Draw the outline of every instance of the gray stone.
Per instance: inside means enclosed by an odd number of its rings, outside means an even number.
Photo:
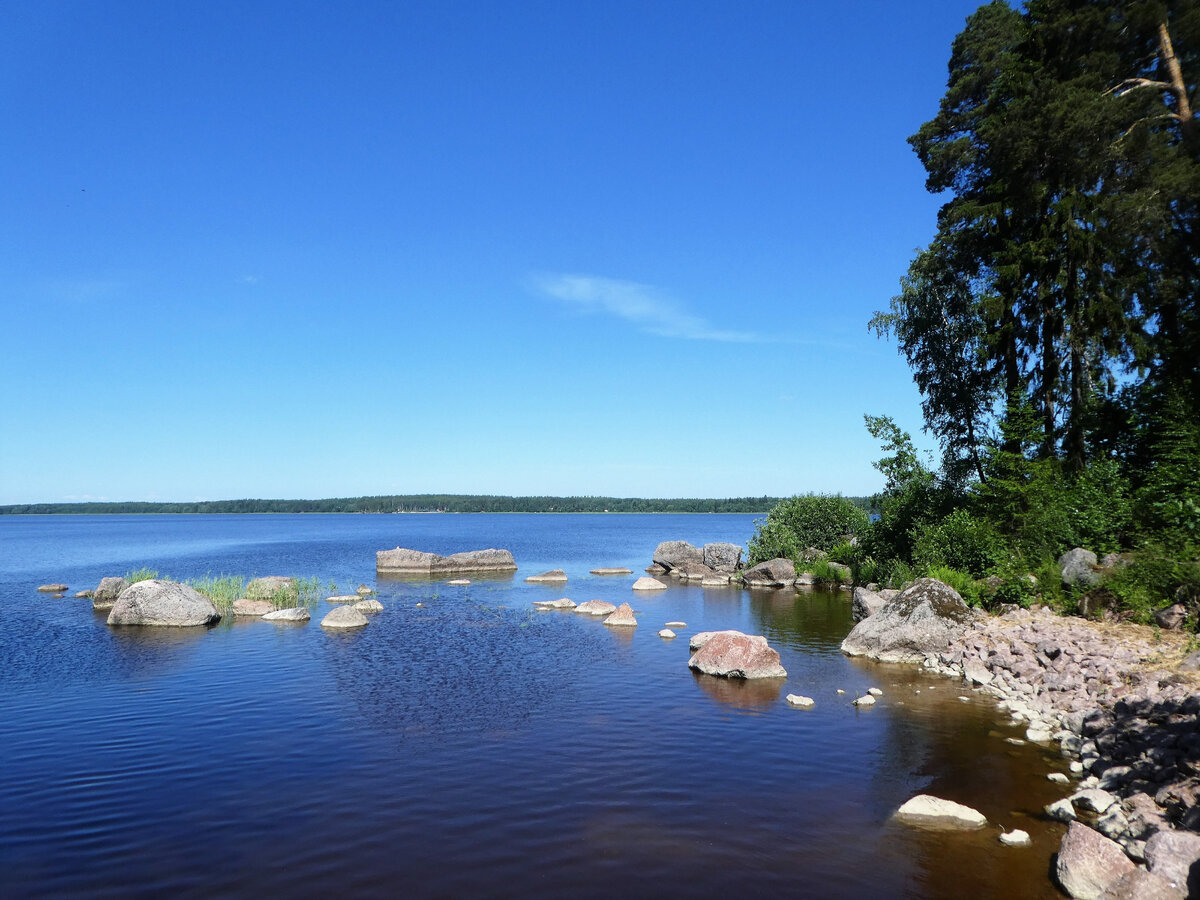
[[[886,603],[877,613],[859,622],[842,643],[841,650],[849,656],[865,656],[887,662],[921,662],[931,656],[935,657],[963,635],[971,625],[983,617],[968,607],[954,589],[935,579],[923,578]]]
[[[869,694],[858,697],[853,701],[853,705],[860,707],[867,707],[875,705],[877,703],[875,696]]]
[[[1081,548],[1074,548],[1058,558],[1057,563],[1062,572],[1062,581],[1065,586],[1076,586],[1093,587],[1101,582],[1101,576],[1097,570],[1097,558],[1094,552]]]
[[[1167,880],[1144,869],[1134,869],[1121,876],[1111,883],[1101,895],[1101,900],[1184,900],[1184,893],[1173,886]]]
[[[691,565],[704,565],[704,559],[703,550],[686,541],[678,540],[662,542],[658,545],[653,553],[652,560],[654,564],[662,567],[666,571],[684,568]]]
[[[377,599],[373,597],[367,597],[353,604],[353,608],[362,612],[378,612],[384,609],[383,604]]]
[[[632,607],[627,603],[623,603],[610,615],[604,619],[603,624],[607,626],[622,627],[635,627],[638,625]]]
[[[1200,835],[1190,832],[1171,830],[1162,830],[1150,837],[1145,846],[1145,857],[1149,870],[1185,892],[1200,894],[1200,844]]]
[[[785,697],[788,704],[797,708],[812,708],[815,704],[814,699],[806,696],[793,694],[789,694]]]
[[[1101,897],[1106,889],[1118,879],[1135,868],[1119,844],[1077,821],[1072,821],[1062,841],[1055,865],[1055,874],[1060,885],[1070,896],[1079,900],[1094,900]]]
[[[254,600],[245,597],[235,600],[230,610],[234,616],[255,617],[261,617],[273,611],[275,607],[271,602],[264,600]]]
[[[1076,814],[1073,805],[1069,799],[1064,798],[1047,805],[1044,810],[1048,817],[1057,821],[1066,822],[1072,821],[1076,819]]]
[[[560,599],[549,601],[533,601],[533,607],[544,610],[564,610],[577,608],[577,604],[568,598],[560,598]]]
[[[863,587],[855,587],[853,592],[852,609],[852,615],[853,621],[858,622],[874,614],[886,603],[885,599],[876,592]]]
[[[748,635],[733,630],[712,635],[688,660],[688,667],[705,674],[731,678],[752,679],[786,677],[786,671],[781,664],[778,652],[769,647],[765,637]]]
[[[375,593],[375,591],[371,588],[365,584],[360,584],[356,590],[356,593],[360,596],[367,596]]]
[[[514,572],[517,567],[510,551],[494,548],[456,553],[449,556],[442,556],[432,553],[397,547],[393,550],[377,551],[377,573],[422,576],[429,576],[464,573],[489,572]]]
[[[1167,630],[1176,630],[1182,627],[1188,616],[1188,608],[1182,604],[1176,603],[1156,611],[1153,613],[1156,624],[1161,628]]]
[[[740,569],[742,549],[739,545],[726,542],[706,543],[702,549],[702,563],[715,571],[728,575],[733,573]]]
[[[976,810],[958,803],[929,795],[917,795],[902,805],[895,814],[895,818],[901,821],[938,827],[959,828],[979,828],[987,825],[987,818]]]
[[[628,568],[618,567],[601,567],[590,570],[590,574],[600,576],[621,576],[633,574],[633,570]]]
[[[560,569],[554,569],[543,573],[527,577],[525,581],[529,583],[564,583],[568,581],[568,577],[564,571]]]
[[[74,597],[78,599],[92,599],[94,596],[94,591],[90,590],[83,590],[75,593]]]
[[[575,607],[574,612],[584,614],[596,616],[612,614],[617,608],[615,605],[598,599],[594,599],[585,602]]]
[[[266,614],[261,618],[265,621],[292,622],[304,622],[309,621],[311,617],[307,607],[293,607],[278,610]]]
[[[36,590],[43,593],[63,593],[70,589],[68,585],[60,583],[52,583],[39,586]]]
[[[751,587],[775,587],[790,586],[796,582],[796,571],[792,560],[781,558],[776,558],[761,563],[743,572],[743,583]]]
[[[123,590],[110,611],[107,621],[109,625],[188,627],[209,625],[219,621],[221,616],[212,601],[190,587],[181,583],[154,579],[136,583]]]
[[[723,631],[705,631],[696,633],[690,638],[689,645],[689,649],[694,652],[700,649],[711,639],[715,636],[721,634],[741,634],[741,632],[729,630]]]
[[[1088,788],[1079,791],[1070,797],[1071,802],[1075,806],[1101,814],[1105,813],[1118,799],[1111,794],[1098,788]]]
[[[352,594],[350,595],[336,595],[327,597],[325,602],[332,604],[352,604],[358,602],[361,597],[357,594]]]
[[[658,635],[659,637],[665,639],[672,639],[677,636],[675,632],[667,628],[659,630]]]
[[[321,623],[322,628],[343,629],[362,627],[368,625],[368,620],[362,612],[349,605],[342,605],[336,607],[326,614]]]
[[[131,585],[124,577],[103,577],[95,590],[93,596],[93,608],[98,609],[111,609],[122,592]]]

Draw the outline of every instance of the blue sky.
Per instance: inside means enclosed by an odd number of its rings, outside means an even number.
[[[937,111],[952,39],[977,3],[655,2],[7,2],[0,28],[0,169],[6,214],[0,219],[0,422],[0,503],[70,500],[175,500],[438,492],[679,497],[875,491],[881,483],[862,415],[886,413],[917,435],[920,398],[894,345],[870,336],[865,322],[893,296],[914,250],[933,236],[937,204],[905,139]]]

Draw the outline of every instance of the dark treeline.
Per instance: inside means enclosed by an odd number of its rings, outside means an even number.
[[[543,512],[568,513],[766,513],[780,499],[766,496],[718,499],[687,498],[673,499],[625,498],[583,496],[579,497],[421,494],[307,500],[251,499],[187,502],[106,502],[21,504],[0,506],[0,514],[139,514],[162,513],[185,514],[272,513],[400,513],[433,512],[473,513],[528,513]],[[858,505],[867,508],[868,498],[850,498]]]

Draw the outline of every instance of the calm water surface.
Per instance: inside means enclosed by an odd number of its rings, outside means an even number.
[[[256,516],[0,517],[0,896],[328,896],[552,896],[1058,897],[1046,875],[1062,831],[1036,814],[1060,793],[1044,775],[1065,765],[1056,753],[1003,740],[1020,734],[984,698],[912,669],[847,660],[837,646],[852,624],[847,593],[671,588],[650,596],[632,594],[632,579],[590,577],[589,568],[625,565],[640,573],[660,539],[744,542],[753,531],[753,516],[425,515],[362,516]],[[354,634],[327,633],[315,620],[302,626],[231,620],[211,629],[113,629],[84,601],[36,594],[36,585],[61,580],[77,591],[142,565],[179,579],[222,573],[313,575],[345,592],[364,582],[377,588],[385,609]],[[513,550],[519,574],[454,588],[441,582],[375,580],[374,552],[399,545],[443,553],[494,546]],[[787,681],[747,684],[695,676],[686,668],[688,634],[725,627],[764,635],[781,654]],[[970,803],[996,824],[979,832],[945,834],[896,825],[889,816],[905,799],[923,790]],[[642,624],[633,634],[569,612],[534,612],[531,601],[560,597],[632,601]],[[1030,831],[1033,848],[1004,848],[996,841],[1000,826]],[[523,578],[552,567],[568,571],[567,586],[526,585]],[[885,691],[876,707],[859,712],[849,701],[872,685]],[[783,698],[794,691],[817,699],[813,710],[792,710]],[[673,642],[655,634],[672,619],[688,623]]]

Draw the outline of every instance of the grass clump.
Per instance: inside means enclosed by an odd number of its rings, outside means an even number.
[[[124,575],[125,580],[131,584],[143,581],[160,578],[158,571],[145,567],[141,567],[130,571]]]
[[[223,611],[229,610],[235,601],[244,595],[246,580],[242,576],[228,575],[207,575],[201,578],[191,579],[183,582],[211,600],[217,607]]]

